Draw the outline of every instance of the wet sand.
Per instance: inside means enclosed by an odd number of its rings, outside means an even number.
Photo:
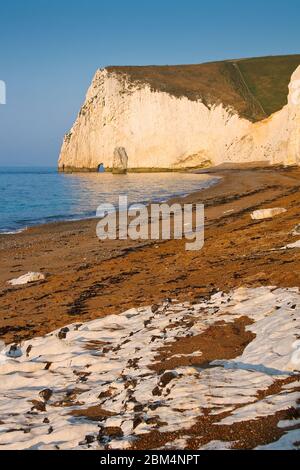
[[[90,220],[52,224],[35,227],[17,235],[1,235],[0,240],[1,265],[0,270],[0,338],[6,342],[18,341],[47,333],[57,328],[78,320],[85,321],[124,311],[129,308],[157,304],[168,298],[191,301],[210,296],[219,289],[225,291],[241,286],[275,285],[285,287],[299,286],[300,276],[299,272],[300,250],[272,251],[296,240],[290,233],[300,219],[300,170],[296,168],[258,168],[244,169],[218,169],[209,171],[223,178],[220,183],[208,189],[188,196],[180,201],[205,203],[205,247],[200,251],[185,251],[185,240],[174,240],[161,242],[99,241],[96,236],[96,220]],[[39,271],[46,274],[46,281],[17,288],[8,287],[7,281],[29,271]],[[270,220],[255,222],[250,219],[251,210],[271,207],[285,207],[288,213]]]

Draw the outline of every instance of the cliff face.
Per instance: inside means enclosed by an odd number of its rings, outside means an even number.
[[[59,170],[96,170],[101,163],[106,168],[112,168],[115,148],[123,146],[128,156],[128,169],[171,169],[190,168],[226,162],[243,162],[264,161],[272,163],[297,164],[300,157],[300,92],[300,66],[293,75],[290,84],[288,104],[279,111],[260,121],[254,122],[244,117],[229,104],[198,99],[191,99],[186,96],[179,96],[155,89],[148,83],[132,79],[128,73],[121,73],[113,69],[98,70],[87,93],[86,100],[71,131],[65,136],[59,160]]]

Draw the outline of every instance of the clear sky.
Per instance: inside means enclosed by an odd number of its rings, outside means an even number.
[[[0,105],[0,165],[44,165],[55,166],[64,134],[71,126],[82,103],[87,89],[96,69],[108,65],[131,65],[199,63],[204,61],[255,56],[300,53],[300,0],[132,0],[0,0],[0,79],[7,83],[7,105]]]

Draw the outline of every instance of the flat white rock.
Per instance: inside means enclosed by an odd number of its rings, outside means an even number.
[[[9,284],[13,286],[21,285],[25,285],[26,284],[40,281],[45,280],[45,275],[41,273],[35,272],[28,272],[27,274],[23,275],[18,278],[8,281]]]
[[[282,248],[281,248],[282,250],[295,249],[300,248],[300,240],[299,240],[294,243],[289,244]]]
[[[210,441],[202,444],[211,449],[233,447],[239,436],[233,431],[237,423],[250,422],[278,415],[278,425],[283,435],[275,442],[257,441],[256,446],[269,444],[272,449],[295,449],[300,441],[300,431],[297,421],[287,412],[299,409],[300,333],[300,293],[298,288],[288,289],[263,287],[252,289],[239,289],[226,294],[220,292],[197,305],[166,303],[154,309],[149,307],[130,310],[119,315],[112,315],[85,323],[74,323],[63,330],[57,330],[45,336],[6,346],[0,352],[0,450],[33,449],[130,449],[133,443],[144,435],[158,431],[166,436],[165,449],[186,447],[190,438],[189,432],[198,419],[209,414],[215,427],[232,426],[232,442],[217,442],[213,434]],[[153,368],[154,363],[162,367],[160,351],[180,339],[206,334],[209,327],[215,325],[219,328],[242,317],[246,317],[253,321],[245,328],[253,334],[253,339],[231,359],[224,358],[210,363],[208,367],[203,367],[201,345],[197,351],[176,350],[176,356],[191,356],[191,365],[182,365],[170,362],[165,371]],[[182,433],[174,440],[169,436],[178,430]]]
[[[283,208],[275,208],[271,209],[266,209],[254,211],[251,215],[252,220],[258,220],[269,219],[287,212],[287,210]]]

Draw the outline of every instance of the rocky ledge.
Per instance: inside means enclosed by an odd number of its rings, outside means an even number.
[[[299,413],[300,385],[300,294],[298,289],[262,288],[241,288],[227,294],[220,292],[197,304],[168,302],[147,308],[132,309],[119,315],[113,315],[90,322],[73,324],[45,336],[18,344],[3,346],[0,355],[0,449],[152,449],[235,449],[239,448],[262,449],[298,449],[300,440],[300,417]]]

